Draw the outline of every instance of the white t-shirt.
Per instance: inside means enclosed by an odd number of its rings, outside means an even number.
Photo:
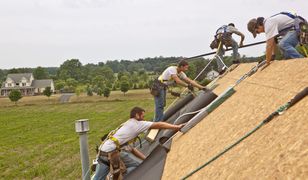
[[[266,40],[268,40],[278,35],[280,31],[284,29],[292,26],[293,24],[294,26],[294,19],[293,19],[286,15],[282,14],[278,14],[266,19],[264,22],[264,29],[266,36]]]
[[[172,75],[176,75],[181,79],[185,79],[187,77],[185,73],[183,72],[177,73],[177,66],[171,66],[164,70],[164,71],[158,79],[161,80],[162,80],[168,85],[173,85],[175,83],[171,76]]]
[[[122,127],[116,131],[116,132],[113,136],[118,139],[118,140],[121,146],[122,145],[138,136],[141,133],[149,129],[153,122],[145,121],[139,121],[133,118],[130,119],[124,123]],[[116,149],[116,145],[115,144],[112,140],[109,139],[103,143],[99,148],[101,151],[108,152],[112,151]]]

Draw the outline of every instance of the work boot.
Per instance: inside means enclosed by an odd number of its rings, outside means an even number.
[[[227,67],[225,65],[220,72],[219,70],[219,75],[225,74],[223,73],[226,71]]]

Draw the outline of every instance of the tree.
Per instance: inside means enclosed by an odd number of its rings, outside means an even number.
[[[187,72],[186,71],[186,75],[192,79],[194,79],[196,76],[196,68],[194,64],[190,63],[189,66],[189,68]]]
[[[137,73],[136,72],[132,72],[134,73],[131,73],[130,80],[134,83],[138,83],[139,81],[139,77]]]
[[[72,78],[68,78],[66,81],[66,85],[68,86],[69,90],[69,91],[74,92],[76,87],[77,87],[78,82],[74,79]]]
[[[69,78],[77,79],[81,79],[82,75],[82,65],[78,59],[72,59],[64,62],[60,67],[58,73],[59,78],[65,80]]]
[[[110,89],[107,87],[106,87],[103,92],[104,96],[104,97],[108,98],[110,95]]]
[[[93,85],[95,85],[97,89],[98,88],[101,88],[101,90],[104,86],[104,76],[100,75],[96,76],[94,79],[93,77],[92,84]]]
[[[0,69],[0,84],[5,80],[5,75],[4,71]],[[0,87],[1,87],[2,86],[0,86]]]
[[[132,63],[127,66],[127,70],[128,72],[132,72],[137,71],[144,68],[144,65],[141,63],[136,63],[134,62]]]
[[[122,82],[123,81],[129,81],[129,74],[128,76],[124,75],[123,77],[122,75],[120,79],[118,79]]]
[[[77,87],[75,91],[76,96],[79,97],[80,95],[84,90],[84,88],[82,87]]]
[[[33,75],[35,79],[47,79],[48,77],[48,71],[47,73],[46,69],[43,68],[39,66],[40,67],[38,67],[33,71]]]
[[[113,84],[112,90],[115,91],[116,89],[116,84]]]
[[[48,100],[52,93],[51,88],[51,87],[48,86],[48,88],[47,86],[43,92],[44,95],[48,97]]]
[[[133,89],[138,89],[138,85],[137,84],[133,84]]]
[[[64,88],[65,84],[66,84],[64,80],[57,80],[55,83],[55,88],[58,90],[60,90]]]
[[[12,90],[9,95],[9,98],[13,103],[14,101],[16,106],[18,100],[22,98],[21,92],[18,90]]]
[[[97,91],[97,95],[102,96],[103,94],[103,90],[100,88],[98,88]]]
[[[89,96],[93,96],[93,92],[92,88],[88,86],[87,89],[87,95]]]
[[[145,70],[141,70],[138,72],[139,78],[140,79],[145,82],[148,80],[148,75]]]
[[[125,93],[129,90],[129,85],[128,81],[122,81],[120,85],[120,89],[122,93],[123,91],[124,95],[125,97]]]
[[[118,80],[122,80],[123,75],[127,81],[128,80],[128,76],[130,76],[130,74],[129,73],[125,71],[120,71],[122,72],[119,72],[117,76]]]

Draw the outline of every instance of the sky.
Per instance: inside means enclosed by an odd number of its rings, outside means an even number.
[[[308,19],[308,0],[235,0],[231,1],[197,0],[0,0],[0,69],[6,69],[24,67],[59,67],[66,59],[79,59],[82,64],[104,62],[108,60],[136,60],[140,58],[163,56],[178,56],[189,57],[213,51],[209,47],[217,28],[232,21],[245,36],[244,45],[264,40],[266,35],[262,34],[254,39],[247,29],[247,22],[252,18],[261,16],[265,18],[282,11],[294,12]],[[265,44],[239,50],[240,54],[248,56],[258,56],[263,54],[265,50]],[[240,37],[233,35],[238,42]]]

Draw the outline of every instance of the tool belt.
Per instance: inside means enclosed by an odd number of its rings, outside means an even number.
[[[109,168],[110,167],[109,177],[113,177],[108,179],[117,180],[123,180],[123,175],[126,171],[126,167],[124,163],[120,157],[120,151],[118,150],[113,151],[108,153],[108,159],[110,164]]]
[[[154,96],[159,96],[160,94],[160,90],[164,89],[165,91],[168,87],[169,86],[157,79],[155,79],[150,89],[150,93]]]
[[[98,162],[105,164],[106,166],[110,166],[110,164],[108,158],[108,153],[101,151],[99,151]]]
[[[116,180],[123,180],[123,175],[126,171],[126,167],[120,156],[120,152],[119,150],[115,150],[110,152],[99,151],[99,156],[98,161],[108,166],[109,166],[110,170],[108,176],[109,179]]]
[[[232,34],[230,33],[224,33],[222,34],[217,34],[214,36],[214,40],[211,42],[210,47],[211,49],[215,49],[218,48],[220,42],[226,47],[231,47],[232,45]]]

